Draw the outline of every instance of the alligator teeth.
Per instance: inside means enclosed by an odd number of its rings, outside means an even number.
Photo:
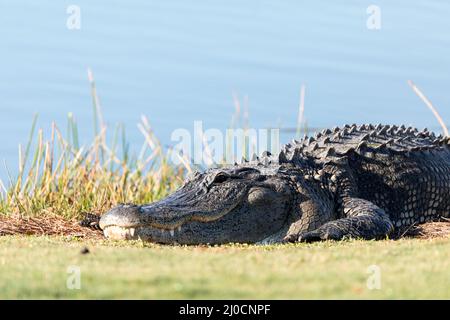
[[[135,228],[125,228],[117,226],[109,226],[104,229],[104,234],[107,238],[119,240],[127,239],[131,239],[134,237],[135,233]]]
[[[170,232],[171,237],[174,237],[174,229],[171,229]]]

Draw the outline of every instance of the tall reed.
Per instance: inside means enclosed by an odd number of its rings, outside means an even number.
[[[145,139],[139,155],[131,154],[123,125],[116,126],[111,139],[108,135],[109,131],[102,114],[92,73],[89,69],[88,76],[91,85],[94,113],[94,137],[89,145],[81,146],[77,121],[72,113],[68,114],[67,129],[65,136],[55,122],[52,124],[50,135],[46,138],[42,129],[37,129],[38,115],[34,116],[28,140],[24,149],[19,145],[19,163],[17,176],[13,176],[9,167],[4,164],[8,182],[0,181],[0,214],[30,216],[52,214],[70,218],[79,216],[84,211],[101,213],[117,203],[133,202],[142,203],[155,201],[180,185],[186,172],[190,170],[188,162],[185,167],[168,164],[170,152],[162,149],[161,144],[154,134],[147,118],[143,116],[138,126]]]

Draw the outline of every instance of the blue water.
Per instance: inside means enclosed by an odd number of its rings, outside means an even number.
[[[15,166],[18,143],[26,142],[33,114],[40,113],[39,127],[49,128],[53,119],[64,128],[68,112],[74,112],[84,141],[92,136],[92,108],[87,72],[88,66],[93,70],[104,114],[109,125],[124,122],[132,143],[139,147],[143,140],[136,126],[142,114],[147,115],[159,138],[166,144],[171,144],[170,135],[175,128],[192,129],[194,120],[203,120],[204,127],[226,128],[234,111],[232,92],[248,96],[251,126],[255,128],[276,127],[290,128],[296,125],[300,85],[306,85],[305,115],[310,127],[325,127],[348,123],[377,122],[410,124],[420,127],[439,128],[432,114],[408,86],[406,80],[411,79],[423,90],[439,110],[444,119],[450,120],[450,1],[346,1],[344,5],[337,1],[268,1],[254,0],[188,1],[184,0],[132,1],[42,1],[2,0],[0,7],[0,157]],[[81,11],[81,30],[68,30],[66,8],[72,4],[78,5]],[[381,8],[381,30],[369,30],[366,25],[368,17],[366,10],[371,3]]]

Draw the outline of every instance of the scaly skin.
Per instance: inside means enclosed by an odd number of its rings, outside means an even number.
[[[266,153],[260,158],[225,168],[211,169],[188,178],[182,187],[164,200],[143,206],[131,205],[120,205],[101,217],[100,225],[107,237],[119,239],[137,239],[168,244],[181,244],[264,243],[331,240],[349,238],[376,239],[398,236],[411,225],[448,217],[450,210],[450,147],[448,138],[438,137],[426,130],[420,132],[413,128],[377,125],[347,126],[342,128],[328,129],[311,137],[285,145],[277,156]]]

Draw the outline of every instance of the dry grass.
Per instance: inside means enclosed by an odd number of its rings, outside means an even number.
[[[69,219],[54,215],[35,217],[23,217],[16,215],[6,217],[0,215],[0,236],[9,235],[48,235],[52,236],[56,235],[90,239],[96,239],[103,238],[103,233],[97,230],[81,227],[78,220],[73,218]],[[441,222],[431,222],[411,227],[403,236],[410,238],[426,239],[443,238],[450,236],[450,220],[443,219]]]
[[[34,142],[30,140],[24,152],[20,147],[19,155],[20,161],[18,178],[9,177],[9,184],[1,183],[3,191],[0,195],[0,215],[17,215],[27,217],[58,215],[70,219],[76,217],[82,212],[101,213],[118,203],[131,202],[145,203],[160,199],[181,184],[184,178],[185,168],[168,165],[169,153],[163,152],[148,123],[147,119],[143,118],[139,126],[146,139],[139,157],[131,155],[123,133],[121,150],[117,147],[118,130],[108,145],[105,126],[95,138],[93,143],[86,147],[79,147],[75,119],[69,116],[69,137],[64,137],[55,123],[49,138],[45,139],[42,129],[38,131],[33,158],[28,158]],[[30,136],[34,137],[34,129]]]
[[[49,137],[45,137],[43,129],[36,130],[37,115],[34,119],[28,141],[25,147],[19,146],[18,176],[12,176],[7,166],[8,182],[0,182],[0,216],[21,217],[62,217],[68,219],[78,218],[82,212],[102,213],[118,203],[134,202],[141,203],[153,202],[165,196],[182,183],[186,171],[191,171],[188,160],[183,168],[169,165],[172,150],[164,151],[159,141],[155,136],[147,118],[143,117],[138,126],[145,140],[138,154],[134,154],[130,150],[123,126],[118,125],[111,131],[105,124],[101,113],[92,72],[88,71],[92,90],[94,111],[94,137],[90,145],[80,146],[77,123],[73,115],[69,114],[66,134],[53,122]]]
[[[33,235],[42,236],[46,235],[55,236],[66,236],[89,239],[99,239],[104,237],[101,231],[91,229],[80,226],[77,219],[69,219],[54,215],[50,215],[42,217],[23,217],[15,215],[9,216],[8,217],[0,215],[0,236],[11,235]]]
[[[433,105],[431,102],[415,84],[410,80],[408,80],[408,84],[416,94],[425,104],[432,112],[435,117],[439,123],[443,131],[445,136],[449,136],[449,132],[447,127],[445,124],[445,122],[437,110]]]
[[[450,220],[443,218],[442,217],[443,221],[437,222],[432,222],[414,226],[404,235],[407,237],[422,239],[444,238],[450,236]]]

